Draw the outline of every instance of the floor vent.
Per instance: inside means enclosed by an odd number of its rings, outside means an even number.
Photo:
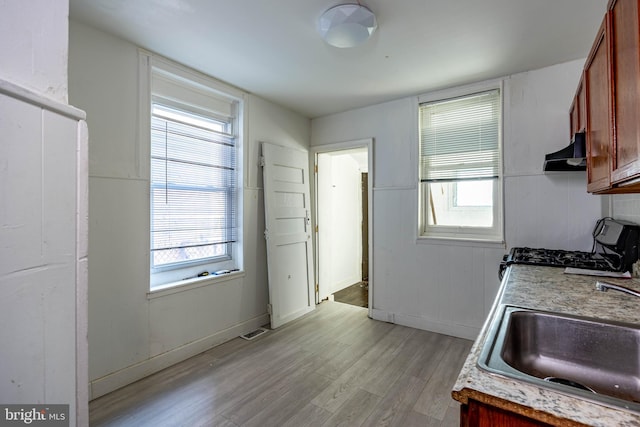
[[[246,340],[251,340],[267,332],[268,332],[268,330],[263,328],[259,328],[259,329],[253,331],[246,334],[239,336],[242,338]]]

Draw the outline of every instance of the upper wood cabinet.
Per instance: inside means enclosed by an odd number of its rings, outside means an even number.
[[[585,65],[584,76],[584,81],[586,96],[586,135],[587,157],[587,191],[592,192],[598,192],[606,190],[611,187],[610,176],[610,152],[612,144],[612,138],[611,134],[612,124],[610,111],[611,105],[610,76],[607,22],[607,18],[605,18],[598,32],[595,42]]]
[[[586,104],[586,128],[588,191],[596,193],[611,193],[640,192],[640,6],[640,0],[610,0],[608,10],[587,60],[578,93],[584,88]],[[577,94],[570,112],[572,133],[579,129],[580,113],[574,111],[579,102]]]
[[[570,109],[570,133],[569,137],[571,138],[578,132],[586,130],[586,98],[584,82],[584,76],[582,76],[579,83],[574,99]]]
[[[626,180],[640,176],[640,37],[639,0],[615,0],[610,2],[609,22],[611,43],[610,41],[613,94],[613,115],[615,119],[614,134],[614,154],[611,177],[612,184],[622,184]]]

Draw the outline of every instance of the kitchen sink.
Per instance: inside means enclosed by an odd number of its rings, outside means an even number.
[[[640,412],[640,326],[528,309],[512,306],[502,306],[490,327],[487,338],[481,352],[478,364],[484,370],[599,403]]]

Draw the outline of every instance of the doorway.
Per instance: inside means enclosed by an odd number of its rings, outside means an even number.
[[[314,148],[316,172],[315,191],[316,280],[318,292],[318,302],[329,298],[349,304],[372,308],[371,240],[372,210],[371,184],[372,178],[372,140],[368,139]]]

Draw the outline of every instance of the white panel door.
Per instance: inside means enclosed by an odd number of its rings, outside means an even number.
[[[263,142],[262,147],[265,200],[265,215],[269,288],[271,327],[276,328],[315,309],[315,288],[313,284],[313,272],[311,230],[310,217],[311,213],[308,164],[308,152],[283,147]]]

